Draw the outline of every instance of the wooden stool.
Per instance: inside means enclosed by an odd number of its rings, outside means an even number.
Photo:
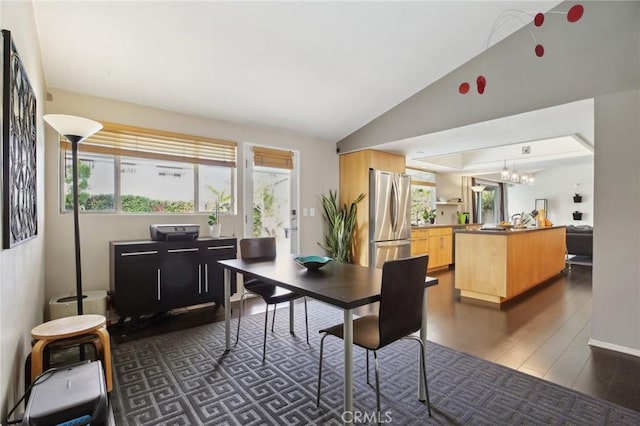
[[[105,326],[107,321],[103,315],[77,315],[75,316],[65,317],[43,323],[33,328],[31,332],[32,336],[36,341],[32,348],[31,359],[31,381],[42,373],[43,365],[43,352],[48,345],[58,340],[87,335],[94,335],[98,337],[102,347],[102,359],[106,382],[107,392],[111,392],[112,388],[112,376],[110,346],[110,336]]]

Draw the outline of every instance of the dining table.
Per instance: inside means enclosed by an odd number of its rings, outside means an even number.
[[[231,279],[233,273],[241,273],[245,278],[255,278],[342,309],[344,318],[343,326],[344,346],[344,413],[353,413],[353,319],[354,309],[380,301],[382,270],[377,268],[338,262],[330,262],[320,269],[310,270],[297,263],[293,255],[281,255],[272,260],[251,260],[237,259],[219,260],[218,262],[224,269],[225,345],[226,352],[231,350],[231,331],[230,327],[231,315]],[[427,289],[439,283],[437,278],[426,276],[423,303],[422,321],[419,338],[426,344],[427,329]],[[425,401],[426,391],[424,381],[419,379],[419,401]],[[292,319],[293,303],[291,303],[290,318]],[[420,363],[420,377],[422,377],[422,363]],[[343,415],[343,420],[350,417]]]

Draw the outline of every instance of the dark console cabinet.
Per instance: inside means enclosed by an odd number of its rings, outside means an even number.
[[[181,307],[212,302],[224,304],[223,268],[216,261],[236,258],[237,248],[237,240],[232,238],[208,239],[204,238],[199,240],[162,242],[148,241],[110,241],[110,286],[115,310],[121,318],[132,317],[162,312]],[[236,292],[235,274],[232,278],[232,294]]]

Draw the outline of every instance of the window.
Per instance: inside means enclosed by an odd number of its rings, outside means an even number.
[[[120,176],[120,190],[121,212],[126,213],[194,213],[194,166],[188,163],[163,161],[131,157],[121,157]]]
[[[79,202],[81,211],[136,213],[188,213],[212,211],[218,204],[219,212],[235,212],[235,187],[236,143],[232,142],[106,123],[104,129],[79,144]],[[64,161],[64,174],[61,180],[62,189],[62,211],[72,211],[71,144],[62,137],[60,137],[61,157]]]
[[[407,174],[411,175],[411,220],[414,224],[424,220],[423,217],[424,212],[436,208],[436,192],[435,173],[412,169],[407,169]]]
[[[481,193],[481,205],[480,218],[476,219],[478,223],[497,223],[502,220],[500,216],[500,192],[499,183],[484,180],[476,179],[476,184],[484,185],[485,189]]]
[[[115,208],[114,160],[113,156],[88,153],[79,153],[78,158],[79,162],[78,169],[78,198],[80,211],[107,212],[113,212]],[[62,203],[64,211],[73,211],[72,156],[71,151],[65,151],[63,158],[64,163],[62,184],[63,188],[62,194],[63,198]]]

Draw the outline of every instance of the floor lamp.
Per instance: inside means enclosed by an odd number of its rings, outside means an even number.
[[[102,124],[92,120],[80,117],[58,114],[50,114],[43,117],[46,122],[60,134],[61,134],[72,144],[72,171],[73,193],[73,203],[75,247],[76,290],[77,310],[77,315],[83,315],[83,301],[81,267],[79,223],[78,175],[78,153],[78,144],[85,139],[103,128]]]
[[[476,200],[476,218],[475,216],[476,223],[480,223],[481,209],[481,192],[487,187],[483,185],[473,185],[472,184],[471,189],[474,193]]]

